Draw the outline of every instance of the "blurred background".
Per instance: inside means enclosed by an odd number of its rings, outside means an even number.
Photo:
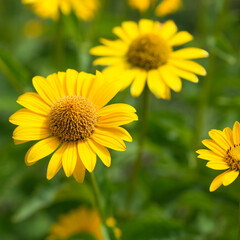
[[[152,9],[145,15],[154,20],[164,21],[172,18],[180,30],[186,30],[194,36],[194,41],[186,45],[206,49],[210,54],[209,58],[198,61],[207,68],[208,75],[204,77],[196,84],[183,80],[183,90],[179,93],[172,92],[172,99],[169,101],[157,99],[151,94],[147,133],[142,164],[137,180],[136,189],[131,208],[127,211],[125,207],[126,190],[137,150],[139,127],[138,121],[126,126],[133,137],[133,143],[128,143],[126,152],[112,152],[112,166],[108,169],[98,160],[94,171],[101,193],[107,216],[114,216],[122,233],[121,240],[211,240],[236,239],[238,228],[238,203],[240,195],[240,186],[239,179],[227,187],[221,187],[213,193],[209,192],[210,183],[219,172],[206,168],[205,161],[196,158],[196,150],[203,147],[200,141],[208,137],[208,131],[214,128],[223,130],[227,126],[231,128],[236,120],[240,121],[240,47],[240,0],[183,0],[183,5],[178,12],[162,17],[156,17]],[[31,79],[37,75],[45,76],[58,71],[64,71],[68,68],[94,73],[104,68],[92,66],[93,57],[88,54],[90,48],[99,44],[99,38],[115,39],[111,28],[120,25],[122,21],[129,20],[137,21],[144,15],[129,6],[125,0],[101,0],[95,16],[91,21],[81,21],[72,11],[68,16],[62,15],[60,20],[45,19],[35,15],[29,6],[25,5],[19,0],[0,0],[0,240],[30,240],[45,239],[49,235],[50,227],[59,219],[59,215],[66,213],[80,206],[94,206],[94,198],[87,178],[83,184],[79,184],[72,178],[66,178],[61,170],[50,182],[46,178],[46,171],[49,157],[28,168],[24,163],[24,155],[32,143],[14,146],[12,138],[12,133],[15,127],[8,122],[8,117],[21,107],[16,102],[19,95],[33,90]],[[136,107],[140,115],[140,99],[132,99],[128,88],[116,96],[112,102],[125,102]],[[81,237],[68,239],[98,239]]]

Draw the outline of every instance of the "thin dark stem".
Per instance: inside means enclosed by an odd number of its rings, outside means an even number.
[[[129,209],[133,196],[135,192],[136,180],[139,170],[141,163],[143,153],[145,137],[146,137],[147,123],[148,116],[149,100],[149,90],[146,86],[143,93],[142,104],[141,103],[142,110],[141,112],[140,133],[138,145],[138,150],[136,159],[134,163],[133,169],[130,178],[130,182],[127,194],[126,203],[126,209]]]

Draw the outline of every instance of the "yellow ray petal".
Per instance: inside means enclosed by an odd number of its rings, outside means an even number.
[[[229,185],[238,177],[239,173],[239,171],[230,171],[224,175],[223,180],[223,185],[225,186]]]
[[[139,29],[137,23],[133,21],[126,21],[122,23],[122,27],[124,31],[128,36],[128,37],[132,39],[136,38],[139,34]]]
[[[89,94],[91,87],[90,87],[93,82],[93,80],[97,77],[92,74],[89,74],[84,72],[80,72],[78,76],[77,83],[77,94],[83,97],[88,98],[88,94]]]
[[[27,109],[24,108],[19,110],[10,117],[9,120],[12,124],[24,126],[33,126],[40,127],[47,124],[47,117],[42,115],[37,114]]]
[[[101,37],[100,42],[103,44],[107,47],[108,47],[114,50],[126,53],[128,50],[128,45],[124,42],[123,41],[118,39],[116,40],[110,40],[102,38]]]
[[[75,169],[74,170],[73,175],[77,182],[82,183],[83,183],[85,176],[85,170],[86,170],[79,156],[78,157]]]
[[[198,157],[199,158],[206,160],[210,160],[211,162],[211,160],[220,161],[224,161],[224,158],[221,156],[220,156],[212,151],[205,149],[201,149],[197,151],[195,151],[199,154]]]
[[[83,164],[88,171],[91,172],[94,170],[96,163],[96,153],[92,150],[87,141],[83,142],[79,141],[78,144],[78,153]]]
[[[63,90],[57,74],[55,73],[52,74],[48,76],[47,75],[47,80],[51,86],[54,91],[54,92],[56,99],[59,99],[65,96],[65,94]]]
[[[58,98],[57,97],[56,90],[52,89],[51,85],[50,85],[48,80],[43,77],[39,76],[37,76],[33,78],[32,82],[34,87],[38,93],[41,98],[50,106],[54,103],[55,103]]]
[[[70,177],[72,174],[75,168],[77,160],[77,143],[75,142],[69,142],[66,144],[66,148],[64,152],[63,151],[62,159],[62,163],[64,171],[67,177]]]
[[[129,37],[128,37],[121,27],[114,27],[113,29],[113,33],[116,35],[125,42],[128,43],[131,41]]]
[[[49,180],[53,178],[61,168],[62,166],[62,159],[63,153],[64,153],[66,149],[67,143],[64,143],[52,156],[49,162],[47,170],[47,179]]]
[[[145,70],[141,70],[139,69],[136,74],[135,79],[134,79],[132,84],[131,87],[131,95],[134,97],[138,97],[142,92],[144,88],[146,81],[147,76],[147,72]]]
[[[208,148],[217,154],[223,157],[226,157],[226,151],[222,148],[214,141],[209,139],[206,139],[201,142]]]
[[[25,162],[30,164],[35,162],[49,155],[57,149],[60,144],[60,142],[57,137],[51,137],[46,139],[45,139],[38,142],[29,149],[25,156]]]
[[[98,112],[99,115],[102,116],[115,113],[132,113],[136,112],[136,109],[133,107],[127,104],[121,103],[116,103],[114,104],[108,105],[100,109]]]
[[[169,69],[170,67],[172,72],[173,72],[177,75],[182,78],[190,81],[193,82],[197,83],[199,81],[197,76],[194,74],[189,72],[176,67],[172,65],[168,65]]]
[[[181,69],[198,74],[199,75],[205,76],[207,73],[205,69],[199,64],[195,62],[186,60],[170,59],[169,58],[168,63],[169,63]]]
[[[92,137],[93,140],[99,144],[112,149],[119,151],[125,151],[126,149],[125,143],[120,138],[113,135],[107,132],[100,131],[99,129],[96,129],[93,134]]]
[[[224,149],[227,150],[230,148],[230,144],[229,143],[224,136],[225,136],[222,132],[222,131],[214,129],[210,131],[209,132],[209,136],[219,145]]]
[[[167,66],[169,65],[165,65],[159,68],[159,70],[160,74],[164,81],[170,88],[176,92],[177,92],[181,91],[182,85],[181,79],[172,71],[170,70],[172,69]]]
[[[147,33],[152,32],[153,26],[153,21],[148,19],[141,19],[139,22],[139,31],[142,35],[143,34]]]
[[[170,42],[168,42],[170,46],[178,46],[186,43],[191,41],[193,38],[193,36],[189,33],[185,31],[181,31],[177,33],[168,41]]]
[[[107,132],[109,134],[107,135],[112,135],[120,138],[125,141],[132,142],[132,138],[130,134],[129,135],[128,131],[121,127],[115,127],[107,128],[99,127],[98,129],[103,132]]]
[[[184,59],[191,59],[204,58],[209,56],[208,52],[202,49],[196,48],[190,47],[192,48],[185,48],[172,52],[171,53],[171,58],[173,59],[177,58]]]
[[[93,65],[111,65],[121,63],[122,61],[126,61],[121,57],[100,57],[102,58],[97,58],[97,59],[93,61]]]
[[[226,163],[222,162],[221,163],[219,162],[220,163],[216,162],[209,162],[205,165],[208,167],[215,170],[224,170],[229,169],[229,167]]]
[[[14,138],[14,144],[17,145],[28,142],[29,141],[16,140]]]
[[[51,134],[47,125],[44,125],[40,127],[23,126],[19,126],[14,130],[13,135],[13,139],[18,140],[28,141],[39,140],[47,137]]]
[[[122,90],[128,87],[132,82],[135,77],[137,72],[136,69],[130,69],[126,70],[123,70],[123,73],[121,74],[119,79],[122,83],[122,85],[121,90]]]
[[[229,172],[229,170],[225,172],[223,172],[223,173],[219,175],[215,178],[214,179],[211,184],[209,189],[210,191],[211,192],[212,192],[219,188],[222,184],[224,175]]]
[[[110,167],[111,163],[111,157],[109,152],[107,148],[99,144],[93,140],[91,139],[89,139],[88,142],[90,146],[93,150],[98,156],[104,164],[105,165],[108,167]]]
[[[57,74],[59,81],[61,87],[60,87],[62,91],[62,97],[69,95],[67,94],[66,83],[66,73],[64,72],[58,72]]]
[[[18,98],[17,103],[18,103],[24,107],[25,107],[31,110],[36,113],[44,115],[48,115],[50,110],[50,106],[45,103],[42,99],[43,98],[40,98],[38,94],[30,92],[29,92],[22,95]]]
[[[91,49],[90,50],[90,54],[97,56],[123,56],[125,55],[125,51],[122,51],[110,48],[106,46],[97,46]]]
[[[77,86],[78,73],[77,71],[72,69],[68,69],[66,72],[66,86],[68,95],[76,95],[77,91],[76,92]]]
[[[234,147],[233,136],[232,130],[228,127],[226,127],[223,131],[224,135],[225,133],[226,138],[231,146],[232,147]]]
[[[154,69],[155,70],[152,70],[148,71],[148,81],[147,79],[148,86],[151,91],[157,98],[170,99],[169,89],[168,87],[162,79],[160,75],[159,71]]]
[[[240,125],[238,121],[236,121],[233,127],[233,140],[235,145],[239,145],[240,143]]]
[[[167,40],[171,38],[177,31],[177,27],[175,23],[173,22],[175,21],[169,20],[165,22],[162,26],[160,30],[160,34],[163,38]]]

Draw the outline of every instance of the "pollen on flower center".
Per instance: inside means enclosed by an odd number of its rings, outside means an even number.
[[[234,170],[239,171],[240,169],[240,146],[238,145],[234,145],[234,148],[230,148],[227,152],[227,155],[226,162],[229,166],[231,170]]]
[[[128,62],[138,67],[143,68],[147,70],[155,69],[162,65],[166,63],[169,57],[170,51],[171,53],[171,49],[170,47],[164,39],[159,36],[155,34],[145,34],[133,40],[129,47],[128,54],[127,52]]]
[[[83,97],[76,95],[68,96],[62,98],[55,102],[50,111],[49,116],[49,127],[51,132],[53,136],[59,137],[60,141],[76,141],[78,140],[83,141],[90,137],[95,129],[98,118],[97,112],[94,106],[90,101]]]

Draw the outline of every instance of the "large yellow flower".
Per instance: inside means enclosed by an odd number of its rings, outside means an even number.
[[[59,218],[58,222],[52,225],[51,229],[50,230],[50,234],[47,238],[47,240],[64,239],[68,239],[72,236],[79,234],[89,234],[93,236],[98,240],[104,240],[101,229],[101,221],[97,210],[95,209],[89,209],[85,207],[80,207],[77,209],[73,210],[66,214],[61,215]]]
[[[209,135],[211,139],[207,139],[202,141],[205,146],[211,150],[201,149],[196,152],[200,155],[197,157],[209,161],[206,165],[208,167],[215,170],[227,170],[216,177],[212,182],[210,186],[210,192],[214,191],[219,188],[222,184],[226,186],[230,184],[238,177],[240,169],[240,126],[239,122],[235,122],[234,127],[233,125],[233,130],[227,127],[223,131],[212,129],[214,130],[209,131]]]
[[[43,18],[51,18],[55,20],[59,18],[60,10],[62,14],[67,15],[72,11],[74,11],[78,18],[84,20],[89,20],[93,19],[99,4],[98,0],[23,0],[21,1],[25,4],[30,4],[36,14]]]
[[[169,14],[175,13],[177,11],[181,8],[182,4],[182,0],[164,0],[156,7],[155,12],[156,16],[164,17],[165,16]]]
[[[206,75],[206,71],[202,66],[190,60],[192,59],[208,57],[208,53],[202,49],[190,47],[174,51],[173,47],[181,45],[190,41],[194,38],[186,31],[177,32],[177,28],[174,22],[170,20],[162,24],[145,19],[141,19],[138,24],[132,21],[123,22],[121,27],[116,27],[112,30],[120,39],[113,41],[105,39],[101,39],[101,43],[105,46],[98,46],[91,49],[90,53],[97,56],[102,56],[94,61],[94,65],[109,65],[104,71],[107,74],[119,76],[119,79],[124,82],[123,89],[132,83],[131,88],[131,92],[132,96],[137,97],[141,94],[144,88],[146,80],[149,88],[155,96],[159,98],[170,99],[170,88],[177,92],[181,91],[182,85],[180,77],[193,82],[198,82],[198,77],[194,74]]]
[[[105,106],[117,93],[122,85],[119,82],[103,79],[102,74],[97,72],[97,76],[69,69],[65,72],[60,72],[50,75],[46,78],[38,76],[33,78],[33,85],[38,93],[29,92],[22,95],[18,98],[17,102],[25,108],[21,109],[10,117],[10,122],[19,126],[13,131],[13,138],[16,144],[34,140],[41,140],[29,149],[25,157],[25,161],[27,165],[31,165],[54,152],[49,163],[47,173],[47,179],[52,179],[62,166],[67,177],[73,175],[78,182],[83,182],[85,173],[85,168],[91,173],[96,166],[96,153],[106,166],[110,166],[111,162],[111,158],[109,152],[106,147],[120,151],[125,151],[126,147],[123,141],[133,141],[128,132],[120,126],[138,119],[134,108],[126,104],[114,104]]]

